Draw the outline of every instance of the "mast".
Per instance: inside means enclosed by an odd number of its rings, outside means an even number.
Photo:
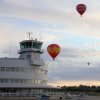
[[[31,37],[30,38],[31,34],[34,34],[30,32],[26,33],[29,35],[29,39],[30,41]]]

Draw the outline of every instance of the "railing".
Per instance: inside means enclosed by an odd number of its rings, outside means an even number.
[[[18,50],[19,55],[21,52],[29,52],[30,51],[43,53],[44,51],[44,50],[33,48],[28,48],[24,49]]]

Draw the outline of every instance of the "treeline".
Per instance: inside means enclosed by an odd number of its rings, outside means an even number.
[[[80,91],[85,92],[100,92],[100,86],[90,86],[81,85],[77,86],[65,86],[61,87],[61,90],[65,92],[71,91],[76,92]]]

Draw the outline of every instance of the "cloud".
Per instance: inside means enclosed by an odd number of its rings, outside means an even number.
[[[27,0],[29,1],[25,0],[13,0],[15,1],[11,0],[4,0],[4,3],[14,5],[25,7],[32,7],[33,5],[32,0]]]
[[[79,52],[82,52],[81,49],[70,48],[66,48],[64,49],[63,47],[63,50],[62,54],[61,54],[57,57],[55,61],[52,61],[52,59],[45,59],[49,61],[46,62],[49,62],[49,72],[48,74],[49,82],[53,83],[57,85],[57,82],[61,84],[61,82],[60,82],[61,80],[63,85],[68,85],[66,82],[71,82],[69,81],[73,82],[71,80],[75,81],[80,80],[80,81],[84,80],[88,83],[90,81],[91,81],[90,83],[93,84],[91,83],[93,79],[94,80],[98,80],[99,82],[100,78],[98,76],[100,75],[99,73],[100,69],[99,67],[100,63],[98,62],[97,64],[97,62],[94,58],[95,56],[93,55],[89,56],[87,55],[87,51],[84,51],[83,54],[84,55],[86,56],[81,56],[83,55]],[[87,64],[89,60],[90,64],[90,65]],[[67,81],[63,84],[64,79],[65,81]],[[94,54],[94,52],[97,52],[95,51],[91,52]],[[85,82],[83,83],[84,85],[85,83]],[[81,82],[79,82],[80,83],[81,85]]]
[[[54,82],[52,83],[60,81],[64,82],[62,81],[66,80],[64,81],[69,81],[69,82],[73,80],[74,81],[80,80],[80,81],[84,80],[88,82],[92,80],[96,80],[100,81],[100,78],[98,77],[100,74],[99,72],[100,70],[99,66],[94,67],[96,68],[90,67],[85,67],[85,66],[89,66],[84,64],[85,65],[84,68],[82,67],[75,67],[74,65],[72,66],[66,63],[66,65],[62,65],[61,67],[61,63],[57,68],[53,66],[52,72],[49,73],[49,79],[50,77],[49,82]],[[78,66],[82,66],[80,65],[82,64],[78,65]],[[71,61],[70,63],[72,63]],[[67,85],[66,83],[65,85]]]
[[[36,20],[37,21],[43,22],[58,23],[58,24],[60,23],[64,25],[65,27],[65,29],[64,30],[74,35],[74,34],[79,35],[87,35],[95,37],[100,37],[99,32],[99,26],[98,28],[99,25],[100,27],[99,22],[98,25],[97,24],[97,23],[95,23],[96,20],[92,18],[89,17],[87,17],[92,15],[85,14],[88,15],[88,16],[85,16],[84,14],[84,18],[77,17],[75,11],[74,17],[73,14],[67,12],[63,12],[64,7],[63,7],[64,2],[62,5],[62,6],[59,6],[61,2],[59,0],[58,3],[55,5],[53,4],[54,2],[49,1],[45,3],[44,1],[41,4],[41,6],[43,9],[32,8],[30,7],[22,6],[22,4],[24,5],[29,4],[30,5],[32,1],[31,1],[27,4],[27,1],[25,0],[26,3],[24,4],[22,0],[21,3],[19,1],[13,2],[13,0],[10,0],[8,3],[8,0],[7,0],[5,5],[1,6],[1,11],[0,15],[3,16],[15,17],[16,18],[24,19],[32,21]],[[47,10],[45,10],[45,7],[43,8],[43,5],[47,5],[45,4],[50,5],[51,9]],[[53,6],[57,8],[57,9],[52,11],[52,3],[53,5]],[[93,12],[93,15],[97,16],[98,13]],[[40,3],[35,1],[34,3],[38,4]],[[61,11],[58,9],[63,8]],[[98,27],[94,27],[95,26],[97,25],[97,26]],[[74,28],[73,26],[74,24]]]

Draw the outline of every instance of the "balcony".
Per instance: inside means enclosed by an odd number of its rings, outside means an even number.
[[[40,49],[30,48],[26,48],[24,49],[18,50],[19,55],[20,54],[24,52],[36,52],[43,53],[44,51]]]

